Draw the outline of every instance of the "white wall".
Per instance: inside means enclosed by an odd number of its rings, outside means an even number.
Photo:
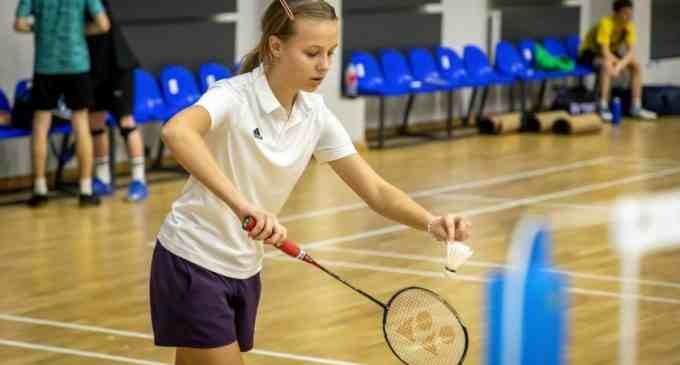
[[[12,103],[14,89],[17,79],[31,77],[33,68],[33,36],[28,34],[18,34],[13,31],[14,18],[17,1],[0,1],[0,56],[0,87]],[[9,176],[26,175],[30,174],[30,145],[27,138],[4,141],[0,144],[0,178]],[[54,160],[50,163],[54,167]]]
[[[340,33],[339,46],[335,54],[335,58],[330,71],[319,90],[328,106],[338,117],[348,132],[353,141],[358,144],[365,144],[365,99],[351,99],[343,98],[341,94],[342,71],[341,56],[343,54],[342,41],[342,27]],[[342,4],[343,0],[329,0],[328,2],[334,6],[339,17],[342,13]],[[344,26],[341,20],[340,25]]]

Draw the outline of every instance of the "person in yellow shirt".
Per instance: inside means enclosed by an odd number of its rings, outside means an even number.
[[[631,116],[642,119],[651,120],[658,118],[656,114],[642,108],[642,67],[635,57],[633,50],[637,37],[635,26],[633,22],[633,4],[631,0],[616,0],[613,5],[613,14],[602,18],[594,28],[590,30],[581,47],[579,58],[579,62],[599,70],[600,84],[600,113],[603,119],[611,122],[612,116],[608,103],[610,95],[611,80],[619,77],[625,69],[631,72],[632,80],[632,97]]]

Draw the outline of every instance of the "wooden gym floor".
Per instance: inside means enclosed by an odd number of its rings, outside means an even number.
[[[485,281],[489,272],[504,265],[511,232],[523,213],[549,213],[553,217],[554,263],[570,277],[570,320],[568,356],[570,364],[612,364],[616,362],[620,296],[619,259],[610,248],[607,235],[608,209],[619,195],[667,191],[680,187],[680,120],[664,120],[653,123],[627,121],[617,132],[606,126],[600,134],[572,137],[541,135],[476,136],[453,141],[422,144],[408,148],[362,152],[371,165],[388,180],[414,196],[417,201],[436,212],[458,212],[473,221],[473,237],[468,243],[477,251],[457,280],[442,277],[442,248],[423,233],[395,225],[371,212],[326,166],[311,165],[281,215],[292,239],[308,246],[311,253],[358,286],[385,300],[402,287],[416,285],[433,289],[448,299],[464,317],[473,337],[467,364],[483,362],[485,334]],[[123,203],[121,190],[97,209],[79,210],[74,199],[57,199],[40,211],[16,206],[0,208],[0,362],[7,365],[34,364],[172,364],[172,350],[153,347],[148,309],[148,274],[154,236],[184,182],[180,181],[150,185],[151,198],[141,205]],[[381,313],[376,306],[308,266],[272,254],[264,261],[263,294],[257,326],[255,351],[245,356],[248,364],[396,364],[383,339],[380,327]],[[640,289],[640,364],[680,364],[680,249],[650,256],[643,259]]]

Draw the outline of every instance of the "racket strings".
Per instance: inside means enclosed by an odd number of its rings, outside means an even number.
[[[392,349],[396,355],[409,365],[418,365],[422,364],[433,365],[446,365],[457,364],[464,356],[467,344],[466,334],[461,324],[451,308],[447,305],[437,296],[428,291],[415,288],[398,293],[392,300],[385,318],[385,335]]]

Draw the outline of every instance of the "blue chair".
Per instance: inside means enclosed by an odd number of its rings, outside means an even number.
[[[467,45],[464,49],[464,63],[470,77],[480,85],[484,86],[499,85],[505,85],[512,84],[514,81],[513,77],[500,74],[492,67],[486,54],[476,45]]]
[[[57,170],[55,174],[55,185],[57,189],[62,190],[66,187],[64,185],[63,173],[66,165],[73,157],[75,153],[75,145],[69,141],[72,133],[72,128],[70,124],[53,124],[49,132],[49,144],[52,151],[58,160]],[[31,130],[26,128],[19,128],[11,126],[2,126],[0,129],[0,140],[4,140],[31,136]],[[23,79],[18,81],[15,87],[15,101],[21,98],[25,99],[30,97],[30,91],[32,82],[31,79]],[[13,109],[4,93],[0,89],[0,110],[11,113]],[[62,135],[60,146],[51,138],[55,135]],[[32,121],[26,121],[25,125],[31,125]]]
[[[544,38],[544,46],[546,50],[555,56],[560,57],[568,58],[572,58],[569,54],[566,47],[564,45],[559,39],[551,37]],[[562,74],[567,77],[581,77],[586,76],[592,73],[592,71],[584,67],[577,64],[574,71],[568,72],[563,72]],[[576,62],[578,57],[574,61]]]
[[[437,47],[435,50],[435,55],[440,75],[450,80],[461,87],[471,87],[480,86],[479,84],[470,78],[466,69],[463,61],[457,53],[453,49],[445,47]]]
[[[423,80],[426,84],[447,92],[448,99],[447,110],[447,135],[450,137],[452,133],[453,124],[453,91],[462,87],[452,78],[447,78],[441,75],[433,57],[432,53],[428,50],[421,48],[412,48],[409,52],[409,59],[413,74],[416,79]]]
[[[379,56],[385,78],[388,84],[394,85],[408,89],[411,94],[428,93],[440,90],[442,88],[428,84],[423,80],[416,79],[413,75],[404,56],[398,51],[394,49],[381,49],[379,52]]]
[[[207,63],[199,66],[199,79],[200,89],[203,94],[216,82],[223,79],[227,79],[231,76],[231,72],[228,68],[223,65],[216,63]]]
[[[412,48],[409,52],[409,59],[413,75],[418,80],[422,80],[425,84],[440,90],[449,91],[460,87],[453,80],[445,78],[440,74],[432,55],[428,50],[421,48]]]
[[[358,95],[371,96],[397,96],[406,95],[410,92],[407,87],[398,85],[388,84],[385,79],[377,61],[372,54],[358,51],[351,52],[350,61],[354,66],[357,72],[358,88]]]
[[[153,75],[142,69],[135,69],[133,72],[135,93],[134,96],[133,115],[138,123],[142,123],[154,121],[166,122],[172,115],[166,106],[157,82]]]
[[[478,115],[482,115],[484,110],[490,86],[504,86],[511,85],[516,81],[513,77],[501,74],[492,67],[486,54],[478,47],[474,45],[467,45],[464,49],[464,54],[463,58],[465,66],[471,79],[478,85],[483,88],[482,98],[479,109]],[[474,107],[478,91],[478,87],[474,87],[470,103],[467,120],[469,120],[470,114]]]
[[[357,95],[362,96],[377,97],[379,101],[379,117],[378,140],[378,148],[383,148],[384,144],[385,106],[387,96],[388,97],[404,96],[410,94],[410,89],[406,86],[387,82],[376,58],[370,53],[358,51],[353,51],[350,56],[349,62],[353,65],[357,73]]]
[[[379,56],[386,82],[399,88],[404,88],[408,90],[409,94],[402,124],[398,131],[402,135],[421,137],[431,137],[431,135],[417,134],[410,133],[408,130],[408,121],[415,99],[416,95],[420,94],[451,90],[454,85],[440,78],[440,83],[428,82],[424,79],[418,78],[413,74],[405,57],[398,51],[394,49],[380,49]]]
[[[161,89],[166,106],[169,112],[173,115],[190,106],[198,100],[200,96],[199,88],[192,72],[183,66],[172,65],[162,68],[160,75]]]
[[[517,47],[523,61],[527,67],[535,69],[535,42],[531,40],[523,40],[518,43]],[[535,109],[538,110],[542,108],[549,80],[558,79],[563,79],[567,77],[564,73],[551,71],[537,71],[541,72],[544,78],[542,81],[539,94],[538,102]]]
[[[547,76],[544,72],[534,70],[533,68],[526,65],[517,49],[509,42],[502,41],[497,44],[495,53],[496,55],[495,63],[496,69],[503,74],[515,78],[520,82],[521,90],[521,110],[524,116],[526,112],[527,92],[528,82],[545,80]],[[514,111],[514,95],[511,88],[511,111]]]
[[[545,73],[536,70],[531,67],[528,67],[522,59],[519,52],[517,50],[511,43],[504,41],[497,43],[495,55],[496,53],[495,65],[496,69],[500,71],[501,74],[512,77],[516,79],[525,81],[542,80],[546,78]]]

